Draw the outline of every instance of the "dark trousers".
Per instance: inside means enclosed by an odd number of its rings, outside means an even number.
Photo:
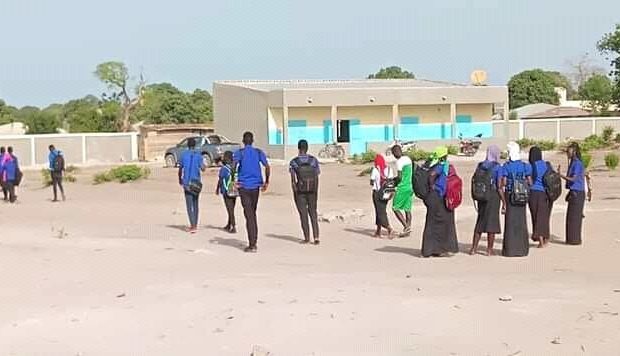
[[[236,197],[230,197],[225,194],[223,196],[224,203],[227,211],[228,217],[227,227],[234,227],[236,226],[235,215]]]
[[[1,185],[3,196],[3,200],[7,201],[9,200],[9,196],[8,194],[9,192],[7,188],[6,189],[6,185],[3,181],[1,184]]]
[[[185,194],[186,206],[189,219],[191,227],[197,227],[198,223],[199,209],[199,194],[192,193],[186,190],[184,193]]]
[[[4,199],[9,201],[10,203],[14,203],[16,200],[15,188],[14,181],[8,181],[4,183],[3,189]]]
[[[241,203],[244,211],[244,216],[246,220],[246,228],[248,236],[249,247],[256,247],[258,235],[257,214],[256,215],[259,198],[259,188],[251,190],[239,188],[239,194],[241,199]]]
[[[51,172],[51,176],[53,189],[54,200],[57,200],[57,191],[60,190],[62,198],[63,196],[64,198],[64,189],[62,183],[63,178],[62,177],[62,173]]]
[[[373,203],[375,210],[375,224],[386,229],[390,228],[387,212],[388,201],[382,199],[382,194],[378,191],[373,191],[372,195]]]
[[[299,213],[303,234],[306,241],[309,241],[310,235],[308,218],[309,216],[312,227],[313,237],[315,241],[319,239],[319,232],[317,208],[318,195],[315,191],[314,193],[294,193],[294,198],[297,209]]]

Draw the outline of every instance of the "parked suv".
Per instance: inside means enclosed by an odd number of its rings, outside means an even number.
[[[196,141],[196,150],[200,150],[203,158],[204,164],[208,167],[221,160],[223,153],[227,151],[234,151],[240,148],[240,145],[232,142],[225,137],[220,135],[210,135],[208,136],[192,136]],[[187,149],[187,141],[190,137],[183,140],[176,145],[167,149],[165,153],[165,159],[166,167],[176,167],[180,158],[182,152]]]

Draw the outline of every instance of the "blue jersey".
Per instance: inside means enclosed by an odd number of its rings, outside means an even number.
[[[532,171],[536,173],[536,177],[533,176],[533,183],[530,190],[534,191],[545,192],[544,177],[547,171],[547,164],[544,160],[540,160],[535,162]]]
[[[205,167],[201,154],[196,151],[185,150],[181,155],[179,165],[182,170],[182,182],[184,187],[188,187],[191,181],[201,181],[201,172]]]
[[[566,188],[572,191],[585,191],[585,170],[582,161],[576,158],[571,161],[568,169],[567,176],[576,179],[572,182],[567,180]]]
[[[228,165],[223,165],[220,169],[218,174],[220,191],[221,194],[227,194],[228,192],[228,185],[233,176],[232,171],[233,168]]]
[[[262,170],[261,166],[268,166],[267,158],[263,151],[247,144],[245,147],[234,152],[233,159],[237,167],[238,174],[237,178],[240,188],[250,190],[258,189],[264,184]]]
[[[506,178],[507,181],[506,186],[506,191],[511,193],[514,178],[520,178],[524,179],[527,177],[531,177],[532,172],[532,168],[530,164],[520,160],[518,161],[509,161],[504,164],[502,168],[502,176]]]

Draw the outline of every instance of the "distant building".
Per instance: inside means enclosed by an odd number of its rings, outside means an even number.
[[[534,113],[523,117],[521,115],[519,119],[550,119],[571,118],[588,117],[592,116],[590,112],[580,108],[570,107],[554,107],[541,112]]]
[[[0,125],[0,135],[25,135],[27,130],[26,127],[23,123],[19,122],[13,122],[15,123],[3,124],[5,125]]]
[[[303,138],[316,146],[334,142],[342,143],[350,154],[365,152],[371,144],[391,142],[395,138],[417,140],[446,140],[455,138],[460,134],[471,136],[481,133],[485,138],[494,136],[492,119],[499,114],[508,112],[508,89],[504,86],[477,86],[413,79],[400,80],[317,80],[295,81],[218,81],[213,85],[215,131],[234,140],[239,138],[245,130],[254,131],[257,145],[265,148],[272,157],[283,158],[293,154],[298,140]]]

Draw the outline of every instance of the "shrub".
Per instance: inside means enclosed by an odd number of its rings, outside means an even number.
[[[586,169],[589,168],[592,161],[592,156],[590,153],[586,152],[582,152],[581,157],[582,155],[582,159],[581,159],[583,164]]]
[[[515,142],[519,145],[521,149],[525,149],[535,145],[534,140],[532,140],[528,138],[523,138],[516,141]]]
[[[377,154],[377,153],[371,150],[361,154],[354,154],[351,159],[352,164],[364,164],[373,163]]]
[[[516,142],[522,149],[526,149],[534,146],[538,146],[542,151],[547,151],[554,150],[557,146],[557,145],[554,141],[546,140],[534,140],[526,138],[522,138],[524,139],[517,140]]]
[[[607,126],[603,129],[602,136],[602,140],[607,143],[610,143],[613,137],[614,131],[613,127],[609,126]]]
[[[448,150],[448,154],[451,155],[458,155],[459,151],[459,150],[458,146],[454,145],[449,145],[447,146]]]
[[[73,183],[77,181],[77,179],[75,176],[79,171],[78,167],[72,166],[68,166],[65,170],[63,178],[63,181]],[[44,187],[48,187],[52,185],[51,172],[49,169],[46,168],[41,170],[42,182]]]
[[[431,157],[432,153],[419,149],[409,149],[405,154],[410,157],[411,160],[415,162],[418,161],[425,161],[429,159]]]
[[[617,133],[614,140],[616,142],[614,143],[619,143],[620,145],[620,133]]]
[[[604,158],[606,167],[612,170],[614,170],[617,168],[619,161],[619,156],[616,154],[612,152],[613,153],[608,153]]]
[[[608,145],[607,144],[603,138],[596,135],[591,135],[587,137],[586,138],[581,145],[581,149],[584,151],[588,151],[593,150],[604,148]]]
[[[113,168],[108,171],[99,173],[94,176],[93,181],[94,184],[103,184],[101,183],[116,181],[121,183],[125,183],[142,179],[146,179],[150,174],[150,169],[145,167],[143,168],[136,165],[126,165]]]

